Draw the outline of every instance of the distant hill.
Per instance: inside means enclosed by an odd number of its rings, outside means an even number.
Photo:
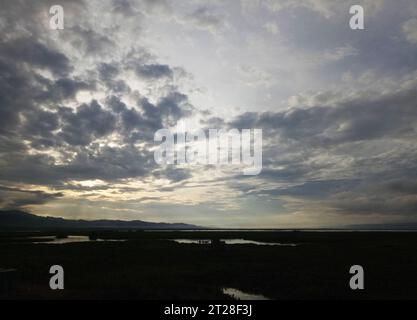
[[[43,229],[47,228],[66,229],[81,229],[85,228],[94,229],[198,229],[199,227],[193,225],[180,223],[159,223],[147,222],[139,220],[128,221],[114,220],[70,220],[61,218],[49,217],[42,217],[25,212],[16,210],[4,211],[0,211],[0,229],[22,229],[26,230],[31,229]]]

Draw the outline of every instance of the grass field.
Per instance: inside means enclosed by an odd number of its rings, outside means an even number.
[[[261,294],[271,299],[417,299],[417,233],[359,232],[242,232],[97,232],[60,230],[41,233],[21,233],[5,232],[0,235],[0,269],[16,269],[16,272],[0,273],[0,298],[39,299],[229,299],[222,293],[221,288],[229,287],[255,294]],[[211,239],[237,238],[269,242],[296,243],[297,247],[245,245],[212,245],[180,244],[166,240],[178,238]],[[93,235],[100,238],[129,239],[124,242],[91,242],[54,245],[50,244],[33,244],[25,237],[29,236],[62,235]],[[358,264],[364,267],[365,273],[365,291],[352,291],[349,287],[349,267]],[[65,290],[49,290],[50,265],[63,265],[65,272]]]

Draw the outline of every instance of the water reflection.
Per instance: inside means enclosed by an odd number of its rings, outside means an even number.
[[[286,246],[293,247],[297,246],[297,244],[291,243],[287,243],[267,242],[263,242],[250,240],[240,239],[221,239],[215,244],[237,245],[248,244],[252,245],[271,246]],[[177,243],[184,244],[192,244],[207,245],[214,244],[214,241],[209,239],[170,239],[170,241],[173,241]]]
[[[246,293],[237,289],[231,288],[222,288],[222,293],[231,297],[236,300],[271,300],[266,297],[262,295],[256,294],[252,294]]]
[[[0,273],[5,273],[14,272],[18,270],[16,269],[9,268],[9,269],[4,268],[0,268]]]
[[[250,240],[240,239],[220,239],[225,243],[230,245],[245,244],[263,245],[272,246],[288,246],[293,247],[297,246],[297,244],[291,243],[285,243],[267,242],[263,242]]]
[[[172,239],[169,241],[173,241],[177,243],[184,244],[193,244],[208,245],[212,244],[212,240],[208,239]]]
[[[54,237],[46,236],[44,237],[37,237],[32,239],[35,240],[31,243],[38,244],[65,244],[70,243],[91,242],[114,242],[125,241],[127,240],[111,239],[99,239],[93,240],[88,236],[76,236],[58,237]]]

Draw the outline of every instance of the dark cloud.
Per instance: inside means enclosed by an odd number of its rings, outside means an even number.
[[[119,116],[119,130],[123,133],[124,141],[128,143],[134,143],[139,141],[148,142],[153,141],[153,136],[155,131],[163,128],[163,121],[160,115],[157,113],[150,115],[145,112],[140,112],[144,109],[157,108],[145,98],[144,97],[137,108],[129,107],[116,96],[112,96],[108,98],[107,102],[111,109]]]
[[[99,75],[101,80],[107,82],[113,80],[113,78],[114,78],[119,75],[119,70],[117,65],[115,65],[108,63],[101,63],[98,67]]]
[[[417,182],[415,181],[405,180],[395,181],[389,183],[387,188],[390,192],[406,194],[411,195],[417,195]]]
[[[126,110],[127,108],[126,104],[121,101],[119,97],[113,95],[109,97],[108,96],[106,103],[107,101],[108,106],[117,114],[122,112]]]
[[[165,78],[172,78],[173,76],[173,72],[171,68],[167,65],[157,64],[149,64],[145,65],[141,65],[137,66],[136,70],[136,74],[140,77],[145,79],[152,80],[160,79]]]
[[[54,135],[54,131],[59,128],[59,118],[57,113],[56,113],[41,110],[36,113],[29,113],[24,115],[26,120],[21,130],[24,135],[28,137],[32,140],[32,146],[35,148],[40,148],[43,146],[47,147],[51,147],[55,145]]]
[[[8,60],[19,61],[19,63],[27,63],[29,66],[47,69],[57,75],[65,75],[72,69],[68,58],[63,54],[54,50],[31,38],[19,38],[6,41],[3,40],[0,44],[0,55]]]
[[[117,63],[103,63],[98,66],[99,81],[103,83],[107,88],[107,89],[116,93],[130,93],[131,91],[130,87],[129,87],[124,80],[116,78],[120,75],[121,66]]]
[[[47,100],[54,102],[62,102],[67,99],[73,99],[80,90],[94,90],[94,84],[68,78],[62,78],[55,81],[51,81],[44,79],[43,83],[47,86],[47,90],[42,91],[38,96],[36,100],[43,101]]]
[[[417,212],[417,196],[409,197],[403,197],[394,196],[390,193],[364,192],[357,192],[356,190],[351,192],[342,194],[336,194],[326,201],[329,206],[335,209],[335,213],[341,214],[370,215],[388,215],[395,216],[400,219],[406,216],[415,216]]]
[[[321,181],[307,181],[297,185],[278,188],[269,189],[261,190],[257,190],[258,195],[259,194],[275,196],[288,196],[308,198],[315,198],[322,199],[320,198],[331,196],[331,195],[351,190],[355,186],[361,182],[358,180],[327,180]]]
[[[344,215],[415,215],[417,211],[416,189],[417,169],[417,95],[415,77],[411,72],[417,65],[416,47],[398,34],[410,13],[386,15],[385,19],[370,17],[383,32],[352,33],[335,17],[322,21],[316,11],[326,2],[318,1],[315,10],[302,10],[297,19],[276,19],[280,35],[288,35],[283,40],[304,66],[317,68],[327,77],[339,79],[342,72],[349,70],[353,77],[369,66],[388,70],[390,82],[400,79],[398,73],[409,72],[407,80],[386,88],[375,78],[354,93],[330,90],[314,96],[314,103],[300,102],[284,111],[250,112],[241,114],[231,121],[207,111],[196,112],[188,96],[180,91],[177,81],[185,71],[167,64],[158,63],[159,59],[140,45],[141,24],[133,20],[174,21],[195,32],[195,28],[215,33],[224,30],[236,19],[235,14],[227,18],[212,6],[201,7],[197,1],[176,17],[167,1],[144,0],[140,1],[114,0],[102,6],[113,12],[110,29],[104,13],[102,21],[96,21],[84,1],[4,1],[0,18],[0,168],[0,207],[15,208],[42,204],[62,197],[61,193],[25,190],[12,186],[28,184],[64,191],[91,192],[102,190],[117,193],[138,191],[138,189],[112,189],[112,183],[135,179],[166,179],[171,182],[159,191],[172,192],[179,188],[219,186],[238,191],[232,200],[239,203],[239,196],[274,200],[290,211],[294,209],[304,212],[316,211]],[[191,168],[160,167],[155,164],[152,151],[155,130],[176,125],[179,120],[192,115],[204,116],[200,123],[205,128],[264,129],[263,169],[260,175],[253,177],[225,173],[221,177],[191,185],[189,179],[199,174]],[[65,30],[51,34],[47,26],[49,5],[64,4],[67,21]],[[133,71],[145,89],[136,87],[128,80]],[[103,185],[87,187],[78,181],[101,180]],[[259,42],[243,37],[235,40],[254,47]],[[80,91],[86,91],[98,99],[82,103],[87,95],[79,95]],[[134,35],[132,45],[122,39]],[[248,50],[250,60],[258,47]],[[158,197],[145,197],[141,200],[158,200]],[[206,166],[203,170],[209,172],[215,167]],[[267,13],[270,18],[279,11]],[[353,86],[361,86],[362,82],[358,80]],[[120,19],[127,23],[122,25],[115,19]],[[209,38],[198,33],[204,41]],[[268,67],[269,59],[262,61]]]
[[[32,155],[20,152],[15,152],[1,155],[2,167],[0,174],[0,180],[5,181],[54,186],[60,186],[64,183],[71,180],[94,180],[99,179],[105,181],[115,181],[130,178],[144,177],[150,174],[155,169],[156,165],[153,158],[153,153],[145,150],[141,150],[133,146],[118,147],[113,148],[109,147],[94,146],[77,148],[75,157],[66,159],[65,163],[59,163],[54,157],[43,154]]]
[[[188,170],[172,167],[174,166],[169,166],[163,170],[158,170],[153,173],[155,177],[160,178],[165,178],[171,181],[172,182],[179,182],[191,178],[192,176],[191,172]]]
[[[134,143],[138,141],[149,142],[153,142],[154,133],[158,130],[164,128],[174,125],[182,118],[191,116],[193,108],[186,95],[173,91],[166,96],[161,98],[156,104],[151,103],[147,98],[142,98],[138,103],[137,108],[130,108],[118,98],[114,96],[109,98],[108,103],[115,112],[119,114],[121,123],[121,128],[124,133],[125,141],[130,143]]]
[[[249,113],[243,114],[230,123],[230,127],[245,128],[261,128],[268,132],[274,132],[282,139],[294,140],[303,143],[313,143],[319,145],[338,144],[346,142],[398,137],[415,136],[417,120],[417,91],[414,88],[383,95],[359,97],[334,105],[292,109],[281,112]]]
[[[20,31],[4,27],[14,23],[6,16],[2,26],[4,35],[0,48],[0,159],[1,166],[0,179],[6,182],[44,185],[62,188],[68,181],[96,179],[114,181],[151,175],[155,168],[153,153],[145,148],[139,148],[133,145],[139,142],[152,143],[154,131],[174,123],[183,117],[190,115],[193,109],[186,96],[170,86],[174,71],[170,66],[147,62],[152,58],[144,49],[133,49],[124,59],[93,64],[88,72],[72,73],[79,66],[53,45],[54,41],[45,41],[42,28],[36,23],[31,37],[21,35]],[[77,52],[81,49],[97,55],[114,44],[108,37],[83,23],[74,27],[69,23],[59,36],[71,45]],[[135,92],[140,99],[137,105],[129,106],[119,97],[132,91],[120,74],[133,66],[139,76],[147,80],[166,79],[166,94],[153,103],[144,95]],[[17,16],[23,11],[27,21],[34,21],[49,12],[48,2],[43,2],[41,6],[34,6],[31,13],[18,3],[8,9],[9,14]],[[81,104],[76,101],[77,93],[83,90],[93,92],[104,87],[108,95],[104,104],[95,100]],[[159,177],[166,176],[173,180],[186,179],[187,173],[180,170],[159,171]],[[162,9],[165,5],[163,1],[153,2],[144,2],[142,8],[152,11]],[[119,140],[119,147],[109,147],[106,140],[113,132]],[[65,8],[65,14],[77,13],[79,8],[68,4]],[[39,204],[49,199],[38,194]],[[127,1],[114,4],[121,6],[129,5]],[[103,141],[101,145],[96,142],[99,138]],[[19,205],[16,199],[13,206]]]
[[[416,215],[417,201],[415,183],[411,179],[415,178],[417,170],[417,146],[415,142],[417,134],[417,96],[415,86],[410,84],[383,94],[360,93],[353,97],[346,98],[332,94],[322,97],[322,106],[292,108],[286,111],[258,113],[254,112],[244,113],[226,125],[242,129],[260,128],[264,130],[264,166],[260,175],[253,177],[237,177],[230,186],[246,194],[274,197],[290,207],[297,203],[297,208],[307,212],[313,208],[335,214],[358,215]],[[222,124],[214,118],[212,124]]]
[[[123,14],[121,15],[127,16],[131,16],[137,13],[134,7],[129,0],[113,0],[113,12]]]
[[[71,145],[88,145],[94,140],[106,136],[115,130],[116,120],[115,116],[111,112],[105,111],[97,101],[93,100],[89,105],[84,104],[77,108],[75,112],[69,108],[59,108],[59,113],[63,124],[62,129],[58,136]]]
[[[0,59],[0,133],[14,128],[20,121],[19,116],[19,111],[28,106],[24,103],[30,104],[30,101],[25,101],[22,97],[21,89],[26,94],[27,90],[33,89],[31,87],[30,79],[25,78],[24,74],[14,65],[11,65]]]
[[[145,150],[140,150],[133,146],[127,146],[116,148],[106,147],[95,149],[85,152],[79,152],[74,160],[66,166],[56,166],[57,173],[78,180],[88,180],[101,179],[109,181],[146,176],[151,172],[155,165],[153,158],[153,154]]]
[[[5,209],[15,209],[24,208],[30,205],[38,205],[43,204],[54,199],[62,197],[64,195],[61,193],[47,193],[42,191],[38,191],[26,190],[17,188],[0,186],[0,208]]]
[[[174,124],[180,119],[191,115],[193,108],[189,101],[187,95],[183,94],[176,91],[173,91],[158,101],[157,108],[150,108],[149,104],[146,104],[149,108],[145,108],[145,104],[144,106],[147,117],[151,117],[158,113],[168,124]]]

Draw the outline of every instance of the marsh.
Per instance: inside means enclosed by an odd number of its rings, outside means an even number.
[[[192,232],[166,231],[145,232],[141,231],[121,232],[113,231],[94,232],[100,239],[126,241],[77,242],[55,245],[34,243],[26,241],[16,242],[16,237],[27,237],[36,235],[7,233],[0,234],[1,269],[16,269],[7,277],[1,274],[0,298],[5,299],[143,299],[147,300],[166,299],[183,300],[234,299],[225,288],[246,294],[265,297],[272,300],[301,299],[417,299],[417,255],[413,253],[417,244],[417,232],[335,232],[225,231]],[[285,243],[296,243],[298,246],[282,246],[249,244],[239,245],[205,245],[177,243],[169,239],[243,239],[256,242]],[[62,265],[65,270],[65,290],[53,291],[49,289],[49,267],[56,264]],[[353,291],[349,289],[350,267],[357,264],[363,265],[365,272],[365,290]],[[88,236],[90,231],[83,230],[73,234]]]

